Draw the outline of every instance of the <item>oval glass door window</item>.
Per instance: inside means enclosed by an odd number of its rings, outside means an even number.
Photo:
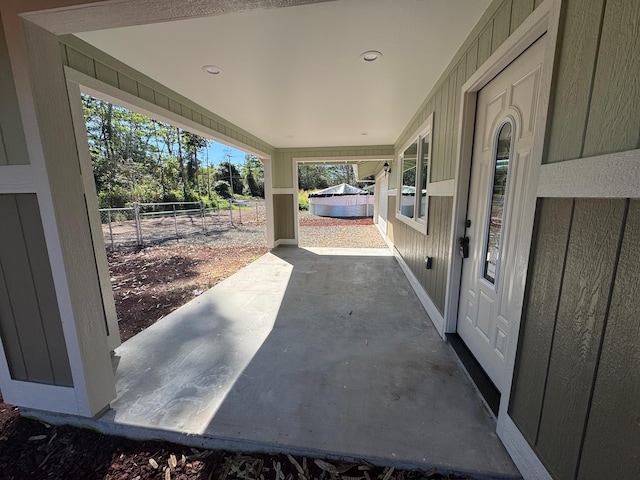
[[[501,244],[502,228],[506,204],[512,145],[512,123],[508,121],[499,126],[493,164],[493,172],[490,193],[490,206],[487,219],[484,261],[483,278],[495,286],[499,270],[501,251]]]

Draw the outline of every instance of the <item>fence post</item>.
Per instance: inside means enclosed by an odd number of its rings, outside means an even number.
[[[204,205],[203,201],[200,201],[200,208],[202,223],[203,230],[203,234],[206,235],[207,233],[206,227],[205,212]]]
[[[178,241],[178,235],[177,220],[175,202],[173,205],[173,209],[174,225],[177,242]]]
[[[134,202],[134,214],[136,227],[137,241],[138,246],[142,246],[143,242],[142,232],[141,225],[139,208],[139,204],[136,202]]]
[[[259,220],[258,205],[257,201],[255,204],[256,210],[256,222],[260,221]]]
[[[111,209],[107,209],[108,217],[108,222],[110,237],[111,249],[114,250],[114,242],[112,226]]]
[[[232,197],[229,201],[230,215],[230,220],[231,226],[234,226],[233,221],[233,199]]]
[[[238,208],[239,208],[239,224],[242,224],[242,212],[241,207],[242,205],[240,204]]]

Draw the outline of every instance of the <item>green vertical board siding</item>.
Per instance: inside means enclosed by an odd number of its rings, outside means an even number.
[[[278,194],[273,195],[274,217],[274,227],[275,239],[278,240],[293,239],[295,236],[294,220],[293,203],[293,195],[289,194]]]
[[[389,210],[388,223],[392,224],[392,234],[395,245],[405,262],[441,313],[444,311],[447,276],[449,261],[449,248],[453,197],[429,197],[428,235],[400,221],[395,218],[395,210]],[[433,257],[433,264],[432,269],[426,270],[424,262],[426,256]],[[394,200],[392,206],[389,201],[389,208],[395,208],[395,197],[391,196],[389,198]]]
[[[536,223],[530,257],[529,277],[527,281],[523,318],[521,326],[509,411],[511,417],[530,444],[535,445],[543,401],[546,377],[551,350],[563,273],[563,268],[567,247],[573,207],[573,199],[549,199],[539,199],[536,215]]]
[[[449,78],[449,92],[447,106],[446,145],[445,157],[443,165],[443,169],[440,176],[441,180],[445,180],[453,178],[454,163],[455,145],[457,142],[457,126],[454,121],[455,119],[455,114],[456,98],[459,94],[456,90],[457,82],[457,68],[451,74]]]
[[[607,0],[602,30],[600,48],[594,82],[583,154],[585,157],[634,149],[639,147],[640,131],[639,127],[640,119],[640,2],[625,0]]]
[[[511,0],[505,0],[496,14],[494,18],[493,30],[491,46],[491,53],[495,52],[500,45],[507,39],[510,33],[511,16],[512,4]]]
[[[99,62],[94,62],[96,74],[97,79],[114,87],[119,89],[118,78],[118,72],[111,68]]]
[[[12,379],[68,386],[72,384],[71,374],[53,282],[37,201],[34,194],[6,195],[0,195],[0,219],[6,230],[0,237],[0,260],[3,278],[0,284],[0,314],[0,325]]]
[[[466,66],[465,83],[477,69],[478,51],[478,43],[476,40],[471,46],[468,50],[466,54]]]
[[[586,480],[640,478],[640,322],[637,317],[640,310],[640,226],[640,200],[631,200],[612,295],[607,324],[581,459],[578,478]]]
[[[97,78],[96,70],[93,59],[86,55],[70,47],[67,47],[67,54],[66,58],[68,62],[69,67],[91,77]]]
[[[21,219],[21,223],[27,247],[41,318],[47,344],[53,375],[53,384],[72,386],[72,378],[57,300],[52,278],[52,274],[39,211],[36,195],[30,194],[23,194],[15,196]]]
[[[479,67],[488,59],[491,54],[492,39],[493,27],[493,21],[492,19],[481,33],[478,40],[478,48],[477,67]]]
[[[510,32],[513,33],[524,21],[534,10],[534,0],[513,0],[511,13]]]
[[[577,199],[575,206],[558,309],[558,313],[538,438],[538,450],[544,462],[556,478],[573,478],[577,467],[584,425],[586,421],[591,392],[612,281],[626,202],[621,200],[595,199]]]
[[[559,60],[555,77],[555,86],[549,111],[550,125],[548,137],[547,163],[579,158],[581,156],[589,106],[591,86],[597,54],[600,26],[603,10],[604,0],[567,0],[564,4],[564,24],[559,33]]]
[[[0,17],[0,166],[9,164],[14,165],[25,165],[30,163],[26,145],[18,102],[10,64],[9,57],[2,24],[2,20]]]
[[[446,129],[447,123],[447,107],[449,92],[449,83],[445,82],[436,96],[436,101],[437,115],[434,115],[434,129],[437,130],[433,148],[434,156],[433,154],[431,181],[436,182],[442,180],[444,168],[444,164],[446,161],[446,149],[447,133]]]

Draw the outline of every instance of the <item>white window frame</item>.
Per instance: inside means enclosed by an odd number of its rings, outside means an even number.
[[[429,188],[432,169],[433,139],[433,114],[432,112],[420,127],[416,136],[412,136],[403,146],[398,154],[397,192],[396,201],[395,218],[399,220],[424,234],[427,233],[429,198]],[[402,201],[403,173],[404,153],[413,143],[417,143],[417,151],[415,183],[416,193],[414,201],[414,212],[413,217],[409,217],[401,213]],[[423,166],[423,158],[422,151],[423,139],[428,136],[429,138],[428,169],[426,183],[426,192],[425,217],[419,217],[421,195],[418,194],[420,187],[421,174]]]

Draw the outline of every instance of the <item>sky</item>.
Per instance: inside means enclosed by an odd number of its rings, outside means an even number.
[[[231,152],[231,162],[236,165],[240,165],[244,164],[245,152],[214,141],[210,141],[210,145],[207,149],[207,152],[209,163],[218,166],[222,160],[226,161],[225,156],[229,149]]]

